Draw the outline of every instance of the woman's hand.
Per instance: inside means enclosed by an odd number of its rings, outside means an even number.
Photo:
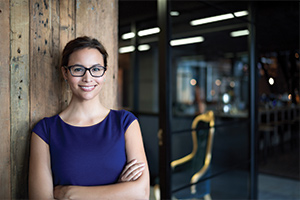
[[[138,179],[142,174],[145,168],[145,163],[139,162],[138,163],[136,159],[134,159],[127,163],[122,172],[119,178],[118,182],[125,182],[134,181]]]

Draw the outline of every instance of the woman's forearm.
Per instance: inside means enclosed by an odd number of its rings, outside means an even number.
[[[92,186],[88,187],[82,186],[57,186],[61,188],[55,188],[54,192],[55,198],[61,199],[65,198],[70,199],[149,199],[149,184],[143,183],[143,180],[139,180],[135,181],[118,183],[110,185],[100,186]],[[59,189],[61,191],[56,191]],[[55,196],[60,195],[62,196]],[[60,192],[60,194],[57,193]]]

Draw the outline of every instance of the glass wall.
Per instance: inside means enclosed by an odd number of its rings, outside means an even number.
[[[210,111],[214,112],[214,133],[212,145],[212,156],[209,166],[194,188],[198,191],[194,195],[190,184],[191,178],[201,167],[195,168],[196,164],[203,164],[203,158],[197,158],[195,162],[185,162],[179,169],[173,168],[171,180],[172,190],[172,196],[179,198],[194,198],[209,193],[213,199],[249,199],[250,166],[249,99],[249,54],[248,50],[249,32],[248,28],[249,4],[245,1],[238,2],[220,1],[183,1],[173,0],[171,4],[171,42],[171,88],[172,94],[171,145],[171,161],[177,160],[190,154],[195,146],[192,134],[192,123],[195,117]],[[132,111],[139,117],[151,174],[151,185],[159,184],[158,141],[157,135],[159,128],[159,59],[158,38],[159,29],[157,23],[157,1],[143,1],[137,2],[123,1],[122,8],[128,8],[126,15],[129,19],[120,18],[120,39],[119,43],[120,49],[119,61],[120,103],[123,107]],[[208,133],[201,133],[198,137],[199,146],[203,146],[205,154],[207,145],[204,141]],[[262,59],[258,67],[261,73],[266,72],[266,56],[258,56]],[[196,129],[201,131],[208,132],[209,128],[205,126]],[[258,41],[262,41],[263,37],[261,33]],[[258,10],[263,8],[256,6]],[[137,14],[137,8],[141,8]],[[131,11],[129,5],[133,6]],[[264,82],[259,84],[269,84]]]

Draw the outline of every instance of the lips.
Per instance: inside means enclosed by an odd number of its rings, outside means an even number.
[[[94,90],[94,88],[97,86],[95,85],[93,86],[79,86],[83,91],[87,91],[88,92]]]

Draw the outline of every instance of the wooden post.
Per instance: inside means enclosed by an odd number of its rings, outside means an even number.
[[[11,179],[12,183],[12,199],[19,199],[27,195],[27,182],[28,160],[29,138],[30,134],[29,129],[29,62],[29,12],[28,8],[29,4],[29,0],[20,1],[18,0],[11,0],[10,21],[11,32],[10,36],[11,40],[11,76],[10,81],[11,89],[10,93],[11,99],[11,153],[11,169],[12,175]]]
[[[31,130],[36,123],[44,117],[55,115],[68,105],[71,97],[71,93],[61,75],[60,60],[60,55],[65,44],[76,36],[85,35],[94,37],[102,41],[109,54],[107,79],[99,99],[109,108],[117,108],[117,52],[118,42],[117,28],[117,0],[92,0],[88,1],[72,0],[0,0],[0,89],[0,129],[0,199],[28,199],[28,189],[27,185],[28,173],[29,147]]]
[[[9,35],[10,31],[9,20],[9,1],[0,1],[0,38],[0,75],[0,103],[1,107],[0,112],[0,142],[1,140],[0,149],[0,199],[11,199],[11,190],[10,192],[11,184],[10,158],[10,82],[9,84],[10,76],[9,64],[10,50],[10,39]]]

